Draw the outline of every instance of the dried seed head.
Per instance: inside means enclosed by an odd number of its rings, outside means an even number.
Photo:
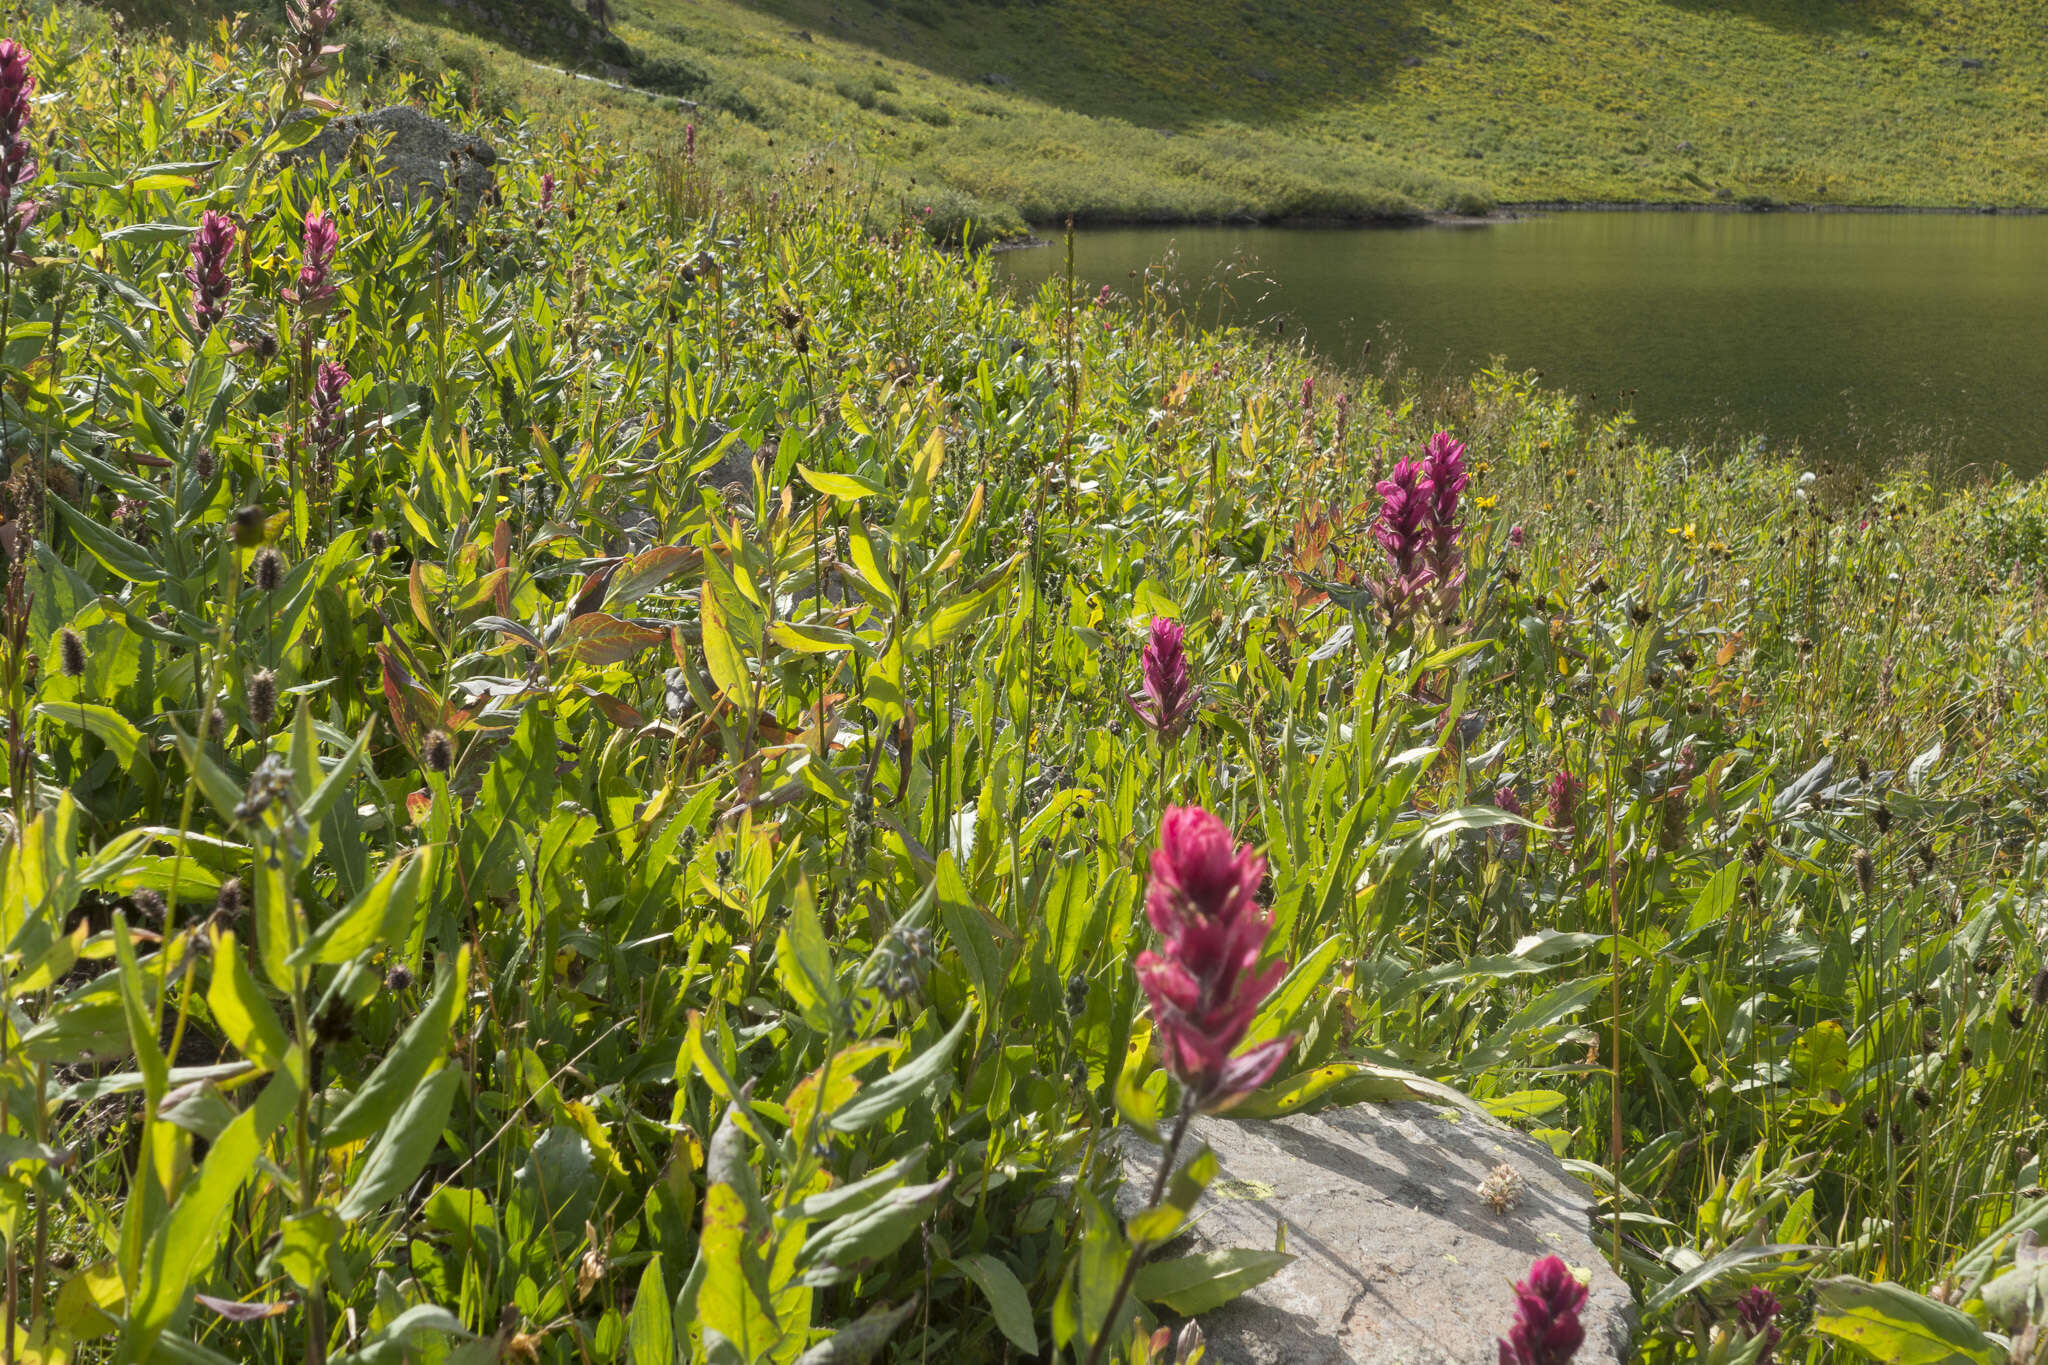
[[[1880,803],[1872,812],[1872,818],[1880,834],[1889,833],[1893,821],[1893,817],[1889,807]]]
[[[2030,988],[2030,998],[2036,1008],[2048,1007],[2048,968],[2042,968],[2033,978]]]
[[[1493,1167],[1479,1185],[1477,1191],[1481,1200],[1498,1214],[1507,1214],[1518,1206],[1526,1190],[1526,1182],[1519,1172],[1506,1162]]]
[[[277,697],[276,680],[272,670],[265,669],[257,671],[249,680],[248,700],[251,716],[259,730],[268,730],[275,716]]]
[[[411,988],[414,983],[413,973],[401,962],[390,969],[385,979],[385,987],[390,993],[401,994]]]
[[[85,646],[81,636],[69,626],[60,631],[60,662],[63,675],[68,678],[77,679],[84,673],[87,660]]]
[[[1936,865],[1936,854],[1931,841],[1923,841],[1916,850],[1918,856],[1928,870],[1932,871]]]
[[[256,586],[265,593],[275,592],[280,582],[283,570],[282,556],[273,547],[264,547],[255,557],[253,567]]]
[[[1872,778],[1872,772],[1866,757],[1858,756],[1856,763],[1856,768],[1859,779],[1863,784],[1868,784]]]
[[[267,518],[265,510],[260,506],[252,504],[243,506],[234,515],[232,521],[233,536],[237,545],[243,548],[251,548],[261,543],[264,537]]]
[[[166,906],[161,894],[148,888],[135,892],[131,899],[138,920],[144,923],[160,926],[165,922]]]
[[[371,529],[368,538],[368,545],[372,554],[381,557],[389,549],[389,536],[381,529]]]
[[[424,760],[429,771],[443,776],[451,769],[453,756],[452,741],[445,731],[437,728],[429,733],[423,747]]]
[[[1872,894],[1874,887],[1874,861],[1867,850],[1860,850],[1854,855],[1853,864],[1859,891],[1863,896],[1868,897]]]
[[[231,878],[222,884],[217,896],[214,914],[223,920],[232,921],[239,918],[243,909],[243,884],[239,878]]]
[[[1863,1125],[1867,1131],[1875,1132],[1879,1127],[1881,1120],[1878,1111],[1874,1108],[1866,1107],[1863,1112],[1862,1117]]]
[[[211,481],[217,469],[217,461],[211,445],[202,447],[195,458],[194,465],[195,472],[202,483]]]
[[[1923,1111],[1931,1107],[1933,1101],[1930,1093],[1924,1087],[1914,1087],[1911,1093],[1912,1102]]]

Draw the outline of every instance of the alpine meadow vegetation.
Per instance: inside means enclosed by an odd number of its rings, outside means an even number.
[[[1281,1263],[1171,1254],[1217,1163],[1200,1149],[1165,1162],[1140,1212],[1117,1216],[1119,1127],[1178,1146],[1193,1112],[1257,1118],[1455,1089],[1548,1144],[1597,1197],[1599,1241],[1638,1296],[1645,1361],[2040,1360],[2048,899],[2048,492],[1806,465],[1755,445],[1677,451],[1498,368],[1447,391],[1336,371],[1248,331],[1192,329],[1163,281],[1012,297],[980,253],[941,250],[918,214],[815,155],[736,176],[708,127],[652,156],[566,106],[507,116],[458,75],[345,84],[347,14],[299,3],[276,41],[148,36],[86,8],[33,5],[0,44],[0,715],[8,777],[0,842],[0,1359],[23,1362],[1197,1361],[1205,1347],[1183,1321]],[[280,164],[340,110],[404,101],[486,138],[498,185],[465,220],[453,198],[391,194],[368,158]],[[1570,1359],[1585,1289],[1548,1258],[1488,1304],[1506,1362]]]

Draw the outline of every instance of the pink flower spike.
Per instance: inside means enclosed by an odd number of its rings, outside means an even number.
[[[332,215],[325,213],[316,206],[308,209],[303,222],[302,241],[302,263],[294,289],[287,295],[303,311],[313,311],[322,307],[334,297],[337,291],[329,276],[339,242],[338,224]]]
[[[1142,658],[1142,694],[1130,700],[1134,713],[1164,741],[1175,739],[1193,716],[1196,702],[1184,649],[1184,628],[1177,622],[1163,618],[1153,618]]]
[[[1252,849],[1238,847],[1224,822],[1200,807],[1170,807],[1162,819],[1146,906],[1148,919],[1161,937],[1161,951],[1142,954],[1135,967],[1151,1005],[1163,1061],[1198,1112],[1221,1112],[1266,1084],[1284,1062],[1295,1038],[1270,1039],[1238,1052],[1260,1007],[1285,973],[1284,963],[1259,964],[1272,923],[1256,901],[1266,864]]]
[[[228,262],[237,244],[238,230],[234,220],[226,215],[209,210],[205,213],[188,246],[190,262],[184,275],[193,292],[191,310],[193,324],[202,335],[210,331],[225,315],[227,299],[234,286],[228,272]]]
[[[1534,1262],[1526,1278],[1514,1287],[1517,1303],[1516,1317],[1508,1337],[1498,1342],[1498,1365],[1568,1365],[1584,1341],[1584,1331],[1579,1316],[1588,1292],[1561,1259],[1553,1255]]]

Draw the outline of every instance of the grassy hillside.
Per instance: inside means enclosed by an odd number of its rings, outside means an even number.
[[[527,63],[570,66],[711,106],[699,114],[736,168],[766,166],[771,149],[834,147],[907,197],[938,197],[945,222],[969,211],[1014,230],[1017,220],[1377,216],[1553,200],[2016,206],[2042,203],[2048,178],[2048,3],[1971,0],[1727,0],[1506,0],[1485,4],[1150,0],[884,4],[855,0],[613,0],[614,35],[599,34],[567,0],[355,0],[353,27],[364,50],[423,70],[452,58],[509,97],[593,105],[623,134],[645,140],[675,135],[682,113],[674,104],[571,85]],[[132,12],[163,20],[197,13],[189,0],[123,0]]]

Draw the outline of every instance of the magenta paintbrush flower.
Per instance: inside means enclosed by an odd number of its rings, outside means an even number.
[[[1447,613],[1455,609],[1458,591],[1465,577],[1459,543],[1462,527],[1458,520],[1460,497],[1470,480],[1464,462],[1465,446],[1441,430],[1431,437],[1423,457],[1419,488],[1426,503],[1427,539],[1422,558],[1431,574],[1440,604]]]
[[[1260,1006],[1286,971],[1284,962],[1259,966],[1271,922],[1255,900],[1266,865],[1250,848],[1238,848],[1227,825],[1200,807],[1170,807],[1161,820],[1159,846],[1153,857],[1145,912],[1161,939],[1160,951],[1142,953],[1135,967],[1151,1005],[1165,1066],[1184,1088],[1187,1102],[1199,1112],[1219,1112],[1264,1085],[1283,1062],[1295,1039],[1273,1039],[1236,1052]]]
[[[1582,784],[1565,768],[1560,768],[1550,781],[1546,790],[1546,812],[1550,826],[1568,833],[1576,830],[1576,808]]]
[[[1526,1278],[1514,1286],[1517,1300],[1516,1318],[1507,1338],[1499,1340],[1498,1365],[1568,1365],[1584,1341],[1584,1332],[1579,1315],[1588,1293],[1561,1259],[1553,1255],[1534,1262]]]
[[[1775,1324],[1781,1310],[1780,1301],[1764,1287],[1754,1286],[1743,1294],[1737,1302],[1736,1308],[1738,1321],[1749,1339],[1765,1336],[1766,1342],[1754,1365],[1770,1365],[1777,1345],[1781,1337],[1781,1329]]]
[[[1156,617],[1151,622],[1149,638],[1142,657],[1142,696],[1130,700],[1134,712],[1165,741],[1178,737],[1193,715],[1196,704],[1184,648],[1184,629],[1178,622]]]
[[[238,230],[234,220],[226,215],[209,210],[205,212],[187,250],[191,260],[184,275],[192,289],[191,315],[194,326],[203,336],[225,316],[227,299],[234,286],[228,272],[228,262],[238,241]]]
[[[1388,477],[1376,485],[1382,502],[1372,531],[1387,558],[1386,570],[1370,585],[1391,625],[1398,627],[1413,612],[1420,594],[1430,581],[1430,572],[1423,562],[1428,539],[1427,524],[1430,503],[1422,487],[1424,465],[1403,458]]]
[[[7,247],[11,252],[15,235],[24,223],[18,223],[11,205],[17,189],[35,178],[39,168],[25,134],[32,110],[31,99],[35,84],[29,50],[11,39],[0,41],[0,218],[7,220]]]
[[[308,209],[303,222],[302,239],[302,263],[294,289],[287,296],[304,311],[312,311],[322,307],[334,297],[336,288],[329,275],[339,242],[338,224],[333,216],[316,207]]]

